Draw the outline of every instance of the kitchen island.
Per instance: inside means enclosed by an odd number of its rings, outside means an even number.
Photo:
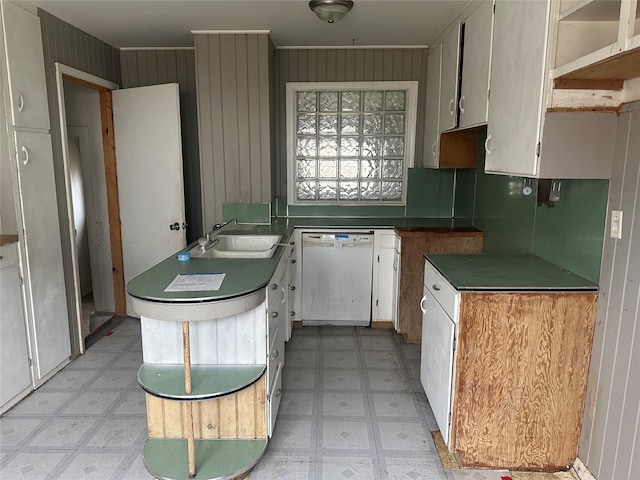
[[[240,225],[224,234],[282,235],[282,241],[275,245],[272,258],[193,258],[189,261],[179,261],[176,253],[130,281],[127,287],[135,310],[141,317],[143,360],[138,376],[139,383],[146,393],[149,438],[145,446],[144,460],[148,471],[161,478],[189,478],[189,471],[195,469],[197,478],[241,478],[260,460],[274,427],[281,396],[281,375],[284,364],[284,342],[290,334],[286,301],[289,294],[287,272],[293,272],[294,247],[288,242],[295,228],[318,229],[344,228],[365,229],[421,228],[443,233],[470,227],[453,219],[397,219],[375,218],[343,219],[314,217],[310,218],[275,218],[270,225]],[[176,277],[210,273],[225,274],[218,290],[166,292],[167,287]]]

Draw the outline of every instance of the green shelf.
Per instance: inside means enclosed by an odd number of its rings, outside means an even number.
[[[211,480],[235,478],[247,472],[253,468],[263,455],[267,444],[267,439],[221,439],[201,440],[195,439],[196,475],[193,479],[202,480]],[[188,468],[187,441],[183,439],[148,439],[145,444],[143,457],[145,466],[150,473],[158,478],[174,480],[189,480]]]
[[[138,371],[138,383],[146,392],[157,397],[185,401],[196,401],[214,398],[234,393],[256,382],[266,371],[266,365],[191,365],[192,393],[186,394],[184,386],[184,365],[169,365],[143,364]]]

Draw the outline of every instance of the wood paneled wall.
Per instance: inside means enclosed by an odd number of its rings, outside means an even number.
[[[273,62],[274,52],[270,37],[266,34],[195,34],[199,129],[201,164],[203,217],[206,228],[222,220],[222,203],[227,202],[242,202],[246,203],[267,202],[272,201],[272,170],[274,138],[273,118]]]
[[[120,56],[122,75],[122,87],[127,88],[172,83],[179,83],[184,186],[186,220],[188,225],[187,230],[187,243],[194,241],[203,234],[201,199],[200,164],[198,133],[197,101],[195,73],[195,53],[193,49],[163,49],[161,50],[124,50],[120,52]]]
[[[72,26],[43,10],[38,8],[37,12],[40,16],[50,121],[50,129],[53,151],[54,171],[57,190],[58,207],[61,231],[61,240],[66,288],[68,292],[73,291],[73,268],[70,238],[66,234],[69,230],[65,191],[65,182],[56,80],[55,61],[116,83],[120,84],[120,62],[118,50],[90,35]],[[77,310],[73,295],[68,295],[67,302],[73,351],[79,351],[78,339]]]
[[[274,175],[277,196],[286,196],[287,192],[286,125],[285,120],[286,108],[286,82],[337,82],[360,81],[419,81],[419,87],[416,132],[415,158],[414,165],[421,166],[422,162],[426,82],[427,48],[350,48],[348,49],[276,49],[275,65],[276,103],[276,135],[278,140],[276,146],[276,163]]]
[[[640,465],[640,355],[640,211],[637,207],[640,203],[640,102],[635,102],[624,109],[619,118],[613,170],[611,178],[606,233],[610,231],[611,209],[623,210],[622,238],[617,240],[605,235],[604,248],[600,280],[600,292],[585,412],[578,456],[597,479],[630,480],[637,477]]]

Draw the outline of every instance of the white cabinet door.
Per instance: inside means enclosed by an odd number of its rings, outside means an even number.
[[[27,338],[23,308],[17,256],[17,243],[0,246],[0,413],[17,401],[31,390],[31,382]]]
[[[44,66],[43,49],[41,34],[40,21],[38,17],[9,2],[3,1],[1,10],[5,49],[7,58],[7,68],[9,80],[9,95],[11,106],[11,122],[16,127],[25,127],[46,130],[50,128]]]
[[[457,126],[458,84],[458,77],[460,57],[460,24],[458,21],[446,34],[442,43],[442,64],[441,77],[440,100],[439,128],[441,132],[452,129]]]
[[[397,285],[397,273],[395,260],[395,250],[396,234],[391,230],[377,230],[374,235],[374,256],[372,286],[372,322],[393,322],[395,315],[395,301],[397,294],[396,283]]]
[[[479,6],[464,23],[464,44],[462,60],[462,83],[459,104],[459,127],[461,128],[479,125],[487,122],[490,65],[493,15],[493,3],[489,1],[482,1]]]
[[[122,237],[125,282],[127,282],[165,258],[185,247],[185,218],[183,184],[183,173],[178,84],[168,84],[113,91],[113,110]],[[131,299],[127,295],[127,314],[136,315],[131,306]]]
[[[420,379],[444,440],[448,446],[450,441],[450,416],[452,405],[454,354],[455,325],[427,288],[424,288],[424,294],[421,304],[423,310],[422,327]]]
[[[441,72],[442,54],[442,44],[439,44],[432,49],[431,48],[428,56],[427,73],[426,100],[425,129],[425,134],[423,160],[423,167],[438,168],[439,139],[440,133],[439,127]]]
[[[297,256],[295,246],[293,245],[288,247],[289,251],[288,260],[288,288],[287,311],[286,310],[287,318],[287,323],[286,338],[287,342],[291,338],[293,327],[293,323],[295,319],[296,289]]]
[[[535,176],[538,172],[536,150],[539,137],[543,99],[543,83],[545,70],[546,30],[548,15],[548,1],[515,1],[497,0],[495,7],[494,32],[492,48],[491,81],[491,93],[489,105],[486,160],[485,171],[493,173],[502,173],[526,176]]]
[[[19,194],[24,232],[24,243],[26,262],[23,268],[27,298],[27,315],[29,319],[32,338],[34,371],[36,384],[70,358],[70,338],[59,225],[51,141],[50,135],[45,133],[33,133],[16,131],[15,136],[15,144],[17,153]]]

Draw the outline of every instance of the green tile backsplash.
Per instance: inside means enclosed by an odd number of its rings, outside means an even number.
[[[514,252],[531,253],[579,275],[595,283],[599,281],[600,268],[608,194],[608,180],[562,180],[560,199],[550,208],[544,205],[538,207],[536,198],[537,180],[519,177],[484,174],[484,150],[479,148],[478,165],[475,174],[475,191],[473,205],[473,225],[485,232],[484,252],[489,253],[503,253]],[[458,171],[455,200],[455,218],[468,218],[469,204],[468,195],[473,188],[469,173]],[[525,182],[529,183],[534,192],[524,196],[523,189]]]
[[[271,221],[271,203],[223,203],[222,207],[223,215],[223,220],[227,221],[231,219],[237,219],[239,223],[269,224]]]
[[[600,269],[600,264],[606,219],[609,180],[562,180],[560,195],[560,200],[551,208],[544,206],[537,207],[535,213],[535,227],[532,245],[532,253],[590,280],[598,284]]]

